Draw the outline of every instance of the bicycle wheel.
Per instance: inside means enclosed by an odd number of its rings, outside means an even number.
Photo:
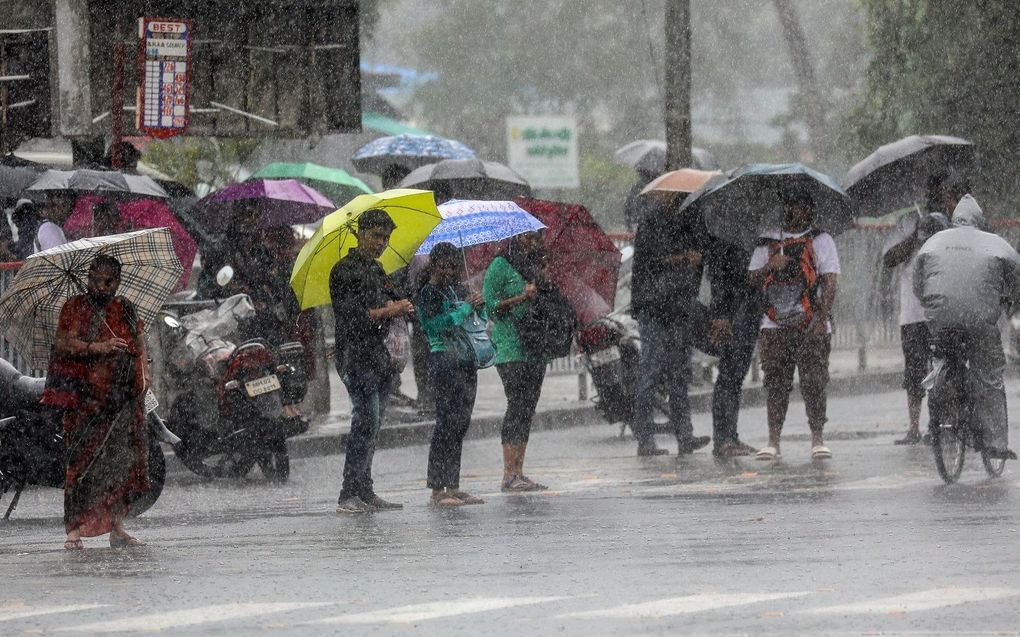
[[[932,429],[932,445],[937,469],[942,479],[948,484],[954,484],[961,475],[964,462],[966,446],[962,433],[955,418],[950,422],[945,423]]]
[[[1001,476],[1004,470],[1006,459],[992,458],[988,456],[986,451],[982,449],[981,454],[982,461],[986,471],[990,477],[996,478]]]

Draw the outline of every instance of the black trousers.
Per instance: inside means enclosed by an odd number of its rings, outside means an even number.
[[[503,444],[526,444],[529,438],[532,422],[540,395],[546,369],[545,363],[538,363],[518,361],[497,365],[497,371],[501,379],[508,404],[501,430],[501,439]]]
[[[430,352],[428,356],[428,367],[429,379],[433,387],[439,389],[436,402],[436,423],[432,435],[429,453],[427,475],[427,486],[434,489],[459,487],[463,441],[470,426],[477,390],[477,371],[473,363],[460,362],[452,352]]]

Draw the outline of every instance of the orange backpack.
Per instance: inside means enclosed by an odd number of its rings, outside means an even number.
[[[766,315],[780,327],[788,327],[803,330],[809,327],[814,317],[814,306],[818,282],[817,257],[812,240],[820,233],[816,229],[808,233],[799,237],[778,240],[770,239],[765,240],[769,258],[780,252],[792,258],[786,267],[769,274],[764,281],[764,292],[766,300]]]

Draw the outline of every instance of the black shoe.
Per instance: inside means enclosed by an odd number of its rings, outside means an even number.
[[[898,439],[893,443],[896,445],[917,445],[922,442],[922,438],[919,432],[913,431],[915,432],[908,432],[903,439]]]
[[[657,447],[653,441],[647,444],[638,444],[637,456],[642,457],[646,457],[668,455],[669,451],[664,448]]]
[[[678,455],[682,455],[689,454],[708,445],[711,441],[711,436],[694,436],[689,438],[678,439]]]
[[[336,510],[337,514],[356,514],[373,512],[377,509],[373,506],[368,504],[356,496],[340,496]]]
[[[403,508],[402,504],[390,502],[383,499],[373,493],[361,498],[366,504],[378,510],[399,510]]]
[[[730,458],[750,456],[758,451],[752,447],[739,441],[734,441],[730,440],[723,443],[713,449],[713,456],[723,458]]]
[[[1012,460],[1017,460],[1018,458],[1015,452],[1008,449],[995,449],[987,446],[984,451],[986,456],[993,459]]]

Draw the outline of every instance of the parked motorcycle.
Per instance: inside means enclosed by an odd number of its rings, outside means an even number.
[[[29,484],[62,489],[65,481],[65,449],[60,411],[38,404],[43,392],[44,380],[22,375],[5,360],[0,359],[0,383],[3,383],[8,400],[0,407],[3,411],[0,418],[0,499],[13,489],[13,495],[3,519],[8,519],[17,506],[22,492]],[[147,422],[149,430],[148,466],[150,489],[145,495],[131,503],[129,515],[136,516],[145,512],[158,500],[164,485],[166,473],[165,455],[158,441],[172,444],[178,440],[152,410],[148,408],[154,402],[147,400]]]
[[[209,478],[243,478],[257,463],[268,480],[282,482],[288,480],[290,469],[286,439],[307,431],[308,423],[297,408],[307,391],[307,380],[303,372],[304,347],[298,342],[275,346],[263,339],[248,339],[235,346],[238,334],[251,332],[244,324],[254,318],[254,307],[246,295],[238,294],[219,301],[180,301],[165,304],[157,325],[163,356],[160,382],[169,408],[167,415],[170,425],[182,439],[174,450],[184,465],[199,475]]]

